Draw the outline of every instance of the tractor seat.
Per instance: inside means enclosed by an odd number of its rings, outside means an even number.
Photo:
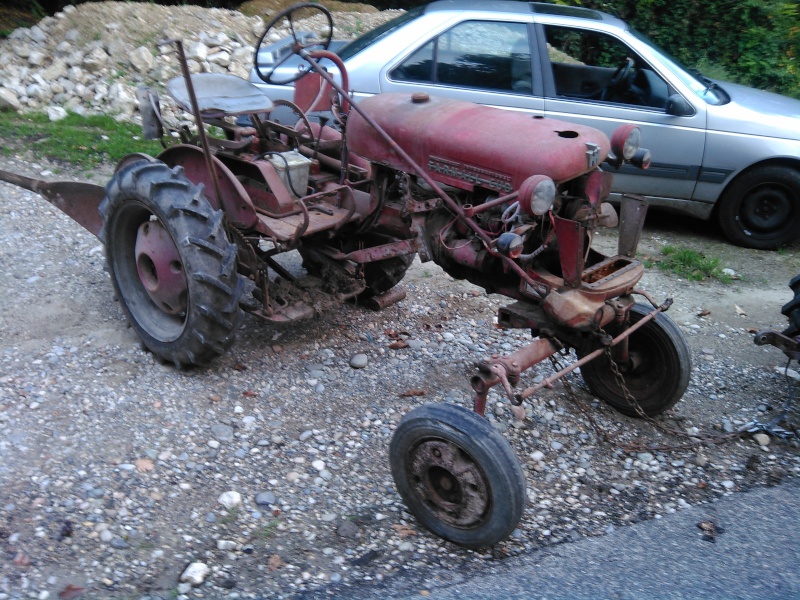
[[[200,112],[203,118],[218,118],[226,115],[235,116],[256,113],[267,113],[273,109],[273,104],[266,95],[250,82],[233,75],[216,73],[199,73],[191,75],[192,82]],[[167,90],[182,109],[190,113],[192,112],[191,102],[184,77],[180,76],[172,79],[167,84]]]

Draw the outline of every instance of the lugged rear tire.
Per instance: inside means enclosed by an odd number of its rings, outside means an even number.
[[[147,348],[162,360],[173,363],[176,367],[203,366],[225,352],[232,344],[243,317],[239,304],[245,282],[237,273],[236,246],[229,241],[224,228],[222,211],[214,210],[203,194],[202,189],[186,178],[181,167],[170,168],[162,162],[138,161],[120,168],[106,187],[106,197],[99,207],[104,223],[100,236],[106,247],[107,263],[115,291],[127,318]]]

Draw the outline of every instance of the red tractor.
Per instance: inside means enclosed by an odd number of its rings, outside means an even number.
[[[516,412],[524,400],[577,366],[593,394],[628,416],[656,416],[673,406],[684,394],[690,375],[690,354],[681,332],[664,313],[671,301],[660,305],[636,287],[645,269],[635,257],[646,205],[634,196],[622,201],[618,255],[605,256],[590,247],[596,227],[618,225],[617,213],[607,202],[614,168],[628,162],[645,169],[650,159],[634,126],[621,126],[611,139],[593,128],[421,94],[385,94],[350,103],[344,66],[327,48],[330,40],[295,35],[292,51],[304,57],[311,68],[297,74],[294,102],[279,102],[297,115],[292,126],[269,119],[275,105],[248,82],[228,75],[189,73],[180,42],[175,42],[185,75],[169,83],[169,93],[196,119],[196,132],[184,127],[165,139],[181,138],[154,158],[136,154],[123,159],[105,190],[87,184],[42,182],[0,172],[2,178],[41,192],[103,240],[112,282],[126,316],[148,349],[178,368],[207,365],[231,346],[245,313],[277,323],[315,315],[319,296],[340,301],[355,297],[383,307],[400,297],[394,290],[416,256],[440,265],[448,274],[514,300],[497,314],[500,327],[529,329],[535,340],[509,355],[482,362],[472,380],[474,410],[446,404],[425,405],[408,413],[400,422],[390,446],[392,474],[410,512],[430,531],[465,547],[485,547],[508,537],[520,520],[526,500],[525,478],[509,443],[482,417],[490,388],[499,384]],[[534,387],[516,390],[524,370],[565,349],[573,349],[580,360]],[[274,257],[297,249],[308,273],[319,278],[318,286],[299,286]],[[148,90],[139,95],[146,132],[164,135],[157,96]],[[324,7],[305,4],[285,10],[272,19],[262,40],[277,23],[294,23],[304,10],[317,10],[331,23]],[[324,57],[340,67],[341,85],[317,64]],[[309,110],[331,115],[311,122]]]

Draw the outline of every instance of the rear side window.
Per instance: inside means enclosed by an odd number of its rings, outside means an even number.
[[[531,53],[527,25],[520,23],[508,23],[489,21],[467,21],[459,24],[425,44],[404,61],[389,74],[392,79],[400,81],[441,84],[450,86],[516,92],[530,94],[532,89]]]

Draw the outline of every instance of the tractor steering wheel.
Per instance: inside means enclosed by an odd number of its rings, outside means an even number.
[[[604,89],[601,95],[601,100],[609,100],[628,90],[633,82],[634,70],[634,60],[628,56],[623,63],[616,69],[611,79]]]
[[[283,76],[276,76],[276,70],[292,56],[310,48],[318,50],[327,50],[330,44],[333,32],[333,23],[331,14],[327,8],[315,3],[308,2],[292,6],[278,13],[270,20],[258,41],[254,54],[254,69],[260,79],[269,84],[278,85],[292,83],[307,73],[306,69],[299,68],[293,73]],[[265,40],[269,43],[270,33],[275,34],[274,30],[285,29],[284,20],[288,21],[288,32],[291,39],[288,45],[280,49],[278,53],[272,57],[272,64],[263,66],[259,64],[259,54]],[[313,26],[324,33],[318,34],[297,30],[297,24],[307,29]],[[305,23],[311,19],[315,22]],[[324,21],[321,28],[319,22]]]

